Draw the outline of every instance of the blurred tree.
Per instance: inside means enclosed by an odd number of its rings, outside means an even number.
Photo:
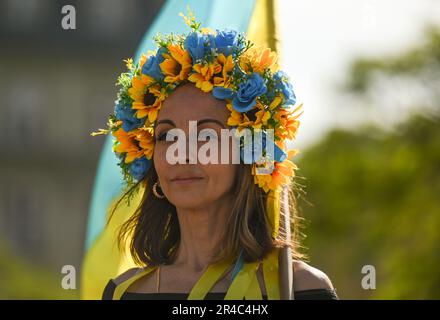
[[[440,224],[440,87],[431,85],[431,97],[435,98],[434,109],[424,113],[420,112],[423,106],[390,131],[371,124],[366,124],[355,130],[334,129],[321,141],[304,152],[299,160],[300,176],[305,177],[306,197],[299,203],[308,222],[306,245],[313,265],[323,269],[331,278],[341,298],[404,299],[440,299],[440,234],[437,229]],[[427,43],[423,47],[414,49],[396,57],[381,59],[364,59],[354,62],[349,74],[347,89],[359,99],[364,99],[374,80],[372,74],[382,73],[392,77],[411,77],[415,82],[429,74],[431,79],[440,79],[440,30],[430,27],[427,34]],[[365,290],[361,288],[362,270],[363,265],[373,265],[376,269],[376,290]]]
[[[433,68],[438,69],[440,62],[440,32],[437,26],[428,26],[426,29],[426,42],[418,47],[412,49],[400,55],[383,59],[376,59],[360,58],[353,62],[350,68],[349,73],[350,77],[347,83],[347,89],[357,93],[361,93],[367,91],[372,80],[372,76],[377,72],[384,73],[390,75],[411,76],[419,80],[423,75],[423,73],[429,73]]]

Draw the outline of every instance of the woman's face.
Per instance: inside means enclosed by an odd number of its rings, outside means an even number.
[[[176,208],[189,209],[200,209],[218,203],[227,199],[233,186],[235,176],[238,165],[230,163],[220,164],[222,150],[220,141],[221,129],[228,129],[227,122],[229,114],[224,101],[216,99],[209,93],[205,93],[191,84],[185,84],[174,91],[164,102],[158,115],[155,132],[154,165],[159,178],[159,183],[163,192],[167,198]],[[217,137],[212,143],[218,143],[218,163],[201,164],[197,156],[201,146],[206,145],[207,141],[195,142],[197,153],[189,150],[189,137],[190,125],[189,121],[197,121],[197,126],[193,126],[192,131],[198,133],[204,129],[215,130]],[[180,129],[185,133],[186,141],[186,152],[183,159],[185,163],[172,164],[167,158],[167,149],[172,145],[176,145],[176,141],[166,141],[167,132],[172,129]],[[232,139],[230,139],[228,153],[232,150]],[[211,134],[209,139],[214,139]]]

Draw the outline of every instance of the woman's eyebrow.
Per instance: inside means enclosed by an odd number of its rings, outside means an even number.
[[[217,124],[223,128],[226,129],[224,125],[221,121],[215,119],[211,119],[207,118],[209,119],[204,119],[197,121],[197,126],[201,125],[205,123],[212,122]],[[160,124],[168,124],[174,127],[176,127],[175,123],[171,120],[169,119],[165,119],[157,121],[156,126],[156,127]]]
[[[206,123],[211,122],[216,123],[222,127],[222,128],[226,129],[224,125],[221,121],[214,119],[204,119],[197,122],[197,124],[198,126],[203,124]]]
[[[175,123],[172,120],[166,119],[162,120],[157,121],[156,126],[155,124],[156,128],[159,124],[170,124],[172,126],[176,127]]]

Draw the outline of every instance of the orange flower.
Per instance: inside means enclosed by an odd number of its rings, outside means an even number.
[[[275,135],[282,140],[289,139],[291,140],[295,138],[300,122],[298,118],[303,112],[295,115],[295,113],[301,109],[302,105],[301,103],[297,108],[290,112],[289,109],[279,108],[273,118],[279,123],[275,131]]]
[[[246,73],[257,72],[263,74],[265,69],[270,68],[273,73],[278,69],[277,60],[277,56],[276,52],[271,51],[270,48],[265,48],[261,46],[256,46],[258,47],[253,47],[246,51],[240,58],[239,62],[240,66]]]

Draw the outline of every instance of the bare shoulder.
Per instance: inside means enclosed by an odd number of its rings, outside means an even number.
[[[133,268],[131,268],[122,273],[115,278],[114,277],[113,282],[117,285],[118,285],[132,277],[143,268],[135,267]]]
[[[334,289],[331,281],[327,275],[322,271],[310,265],[305,262],[298,260],[293,260],[294,276],[294,290],[297,291],[316,289]]]

